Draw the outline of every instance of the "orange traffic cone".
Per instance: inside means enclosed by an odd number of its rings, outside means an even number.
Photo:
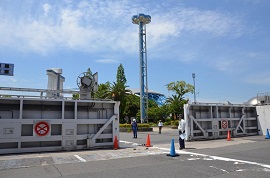
[[[150,140],[150,136],[149,133],[147,139],[146,143],[146,147],[151,147]]]
[[[114,141],[114,150],[118,149],[119,148],[117,136],[115,136]]]
[[[230,130],[228,130],[227,139],[227,141],[231,141]]]

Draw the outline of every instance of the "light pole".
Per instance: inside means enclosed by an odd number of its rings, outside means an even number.
[[[194,103],[196,103],[196,95],[195,82],[195,73],[192,73],[193,82],[194,86]]]

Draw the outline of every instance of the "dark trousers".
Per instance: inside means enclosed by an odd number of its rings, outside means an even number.
[[[159,126],[159,134],[161,134],[162,126]]]
[[[133,129],[133,136],[134,134],[133,138],[137,138],[137,129]]]
[[[179,131],[179,141],[180,147],[181,149],[185,148],[185,143],[184,139],[181,139],[180,135],[183,133],[185,133],[185,131],[183,132]]]

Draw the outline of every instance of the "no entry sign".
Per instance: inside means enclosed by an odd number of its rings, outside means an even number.
[[[227,120],[223,120],[222,119],[221,124],[222,129],[228,129],[228,121]]]
[[[41,136],[45,136],[49,133],[50,129],[50,125],[49,123],[44,121],[39,121],[41,122],[37,122],[35,125],[34,130],[36,134],[36,135]]]

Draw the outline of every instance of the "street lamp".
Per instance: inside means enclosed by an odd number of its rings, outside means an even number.
[[[193,82],[194,86],[194,103],[196,103],[196,95],[195,82],[195,73],[192,73]]]

